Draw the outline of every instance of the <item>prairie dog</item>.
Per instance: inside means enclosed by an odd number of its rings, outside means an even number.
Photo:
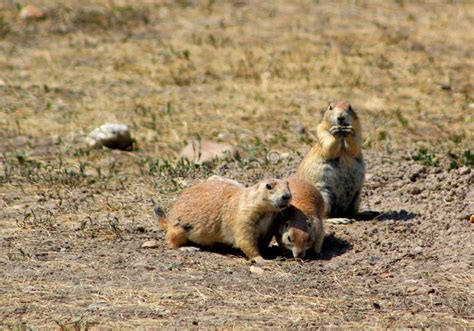
[[[362,142],[361,125],[358,115],[348,102],[341,101],[336,103],[331,103],[325,112],[323,119],[317,129],[317,136],[318,140],[302,161],[297,171],[297,176],[301,179],[307,180],[318,188],[324,198],[325,206],[325,218],[332,217],[354,217],[359,211],[361,191],[365,176],[365,165],[361,149]]]
[[[275,216],[290,205],[292,197],[287,181],[272,179],[267,179],[247,188],[231,181],[217,180],[210,180],[193,186],[184,190],[173,207],[168,220],[161,210],[157,211],[160,223],[167,232],[166,236],[168,244],[173,250],[191,243],[206,247],[211,247],[217,244],[221,244],[241,249],[248,258],[258,262],[264,261],[261,255],[261,249],[268,245],[273,235]]]
[[[293,258],[303,258],[308,250],[312,249],[315,253],[320,254],[325,235],[323,226],[324,204],[323,198],[315,186],[306,181],[301,180],[294,178],[289,178],[289,187],[293,197],[290,206],[286,209],[277,217],[278,224],[278,229],[275,237],[280,247],[292,251]]]

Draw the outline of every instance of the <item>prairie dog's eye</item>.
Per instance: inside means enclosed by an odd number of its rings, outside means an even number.
[[[308,221],[307,224],[308,228],[311,228],[312,226],[311,222]]]
[[[286,223],[284,226],[284,227],[286,231],[289,227],[289,223]]]
[[[266,189],[270,190],[273,189],[273,185],[269,183],[266,184]]]
[[[333,110],[333,106],[330,104],[328,108],[329,110]]]
[[[290,235],[287,235],[287,238],[288,242],[292,242],[292,237],[291,239]]]

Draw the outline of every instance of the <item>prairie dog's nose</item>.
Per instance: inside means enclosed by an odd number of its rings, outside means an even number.
[[[290,193],[285,193],[281,198],[286,201],[290,200],[292,196],[291,195]]]
[[[337,122],[340,124],[344,123],[345,117],[345,115],[343,114],[341,114],[337,116]]]
[[[304,254],[305,252],[301,250],[295,249],[292,250],[293,256],[295,258],[303,258],[305,254]]]

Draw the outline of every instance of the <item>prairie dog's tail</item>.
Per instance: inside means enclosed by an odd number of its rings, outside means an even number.
[[[168,222],[164,211],[160,206],[156,206],[154,210],[154,211],[158,218],[158,221],[160,225],[163,230],[167,230],[168,228]]]

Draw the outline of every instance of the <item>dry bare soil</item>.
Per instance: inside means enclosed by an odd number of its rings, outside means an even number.
[[[384,328],[433,327],[474,328],[473,227],[468,218],[474,213],[473,131],[474,95],[473,71],[474,37],[474,6],[472,1],[426,4],[397,1],[372,2],[280,1],[87,1],[31,0],[47,14],[43,20],[22,21],[17,15],[26,1],[6,0],[0,6],[0,328],[56,328],[65,329],[155,327],[361,327]],[[272,261],[262,267],[263,273],[250,273],[250,264],[237,252],[178,252],[167,249],[152,210],[158,204],[169,210],[180,190],[215,173],[250,184],[263,177],[291,175],[315,138],[315,129],[328,100],[349,99],[364,121],[364,144],[368,170],[361,208],[382,212],[376,219],[328,227],[322,258],[297,261],[281,256],[274,247],[267,252]],[[134,151],[88,150],[82,141],[89,131],[107,121],[128,123],[136,140]],[[176,160],[180,149],[196,137],[231,143],[240,150],[240,157],[198,165]],[[153,238],[160,244],[154,249],[141,249],[142,243]]]

